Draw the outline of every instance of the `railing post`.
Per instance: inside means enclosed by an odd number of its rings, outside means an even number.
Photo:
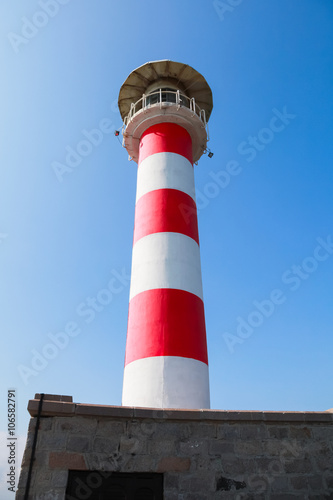
[[[133,110],[135,110],[135,105],[134,103],[131,103],[130,112],[130,118],[132,118],[135,111],[134,112],[133,114]]]
[[[200,119],[203,121],[204,125],[205,127],[206,125],[206,114],[204,109],[200,109]]]
[[[181,101],[180,96],[180,92],[178,89],[176,92],[176,99],[177,109],[179,109],[181,104],[180,103]]]
[[[194,97],[192,97],[190,103],[191,101],[191,106],[190,110],[192,111],[192,116],[196,115],[195,114],[195,101]]]

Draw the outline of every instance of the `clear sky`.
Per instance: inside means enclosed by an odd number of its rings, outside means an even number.
[[[18,433],[24,442],[29,418],[26,405],[36,392],[72,395],[75,402],[120,405],[128,307],[137,164],[129,161],[113,130],[122,126],[116,103],[120,87],[131,71],[149,60],[168,59],[187,63],[204,75],[213,92],[214,106],[209,125],[213,158],[203,157],[195,168],[204,294],[210,368],[212,408],[252,410],[325,410],[333,407],[332,327],[333,323],[332,106],[333,3],[329,0],[228,0],[216,2],[202,0],[127,2],[75,0],[20,0],[1,4],[0,54],[1,58],[0,284],[1,378],[1,471],[6,472],[7,389],[16,388]],[[111,280],[114,286],[111,302],[106,304],[103,291]],[[99,297],[97,312],[87,305],[87,299]],[[103,131],[93,139],[89,132],[103,126]]]

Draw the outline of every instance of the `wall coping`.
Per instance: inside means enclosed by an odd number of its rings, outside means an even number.
[[[236,422],[263,422],[267,423],[274,422],[295,422],[312,423],[320,422],[333,423],[333,413],[332,409],[320,412],[308,411],[238,411],[207,409],[162,409],[116,406],[78,403],[74,403],[71,396],[52,395],[44,394],[41,417],[71,417],[80,416],[84,417],[113,418],[137,418],[167,420],[182,420]],[[36,394],[34,399],[28,401],[28,411],[32,417],[36,417],[38,413],[40,394]]]

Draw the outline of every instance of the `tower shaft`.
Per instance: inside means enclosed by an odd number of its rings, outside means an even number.
[[[131,282],[123,393],[123,405],[157,407],[190,408],[209,408],[208,364],[200,256],[192,158],[192,141],[188,132],[182,127],[173,123],[161,123],[152,126],[146,130],[140,139]]]

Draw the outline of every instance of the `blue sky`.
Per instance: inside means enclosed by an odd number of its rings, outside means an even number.
[[[6,395],[9,388],[16,388],[18,433],[25,438],[29,417],[25,405],[38,392],[72,395],[76,402],[120,405],[127,320],[137,165],[131,162],[112,131],[122,125],[116,105],[120,86],[133,69],[151,60],[170,59],[191,65],[204,75],[213,92],[214,106],[209,125],[213,158],[203,157],[195,168],[199,216],[199,228],[210,369],[212,408],[255,410],[324,410],[333,407],[332,326],[333,322],[332,129],[332,102],[333,6],[331,0],[271,0],[135,2],[56,0],[45,7],[47,1],[21,1],[1,6],[1,117],[0,223],[1,383],[1,430],[6,433]],[[111,301],[92,314],[83,316],[89,298],[101,297],[110,279],[115,286]],[[73,152],[91,130],[103,126],[99,142],[84,151],[85,156],[73,158]],[[67,171],[56,175],[55,161],[67,166]],[[0,456],[6,465],[4,439]]]

